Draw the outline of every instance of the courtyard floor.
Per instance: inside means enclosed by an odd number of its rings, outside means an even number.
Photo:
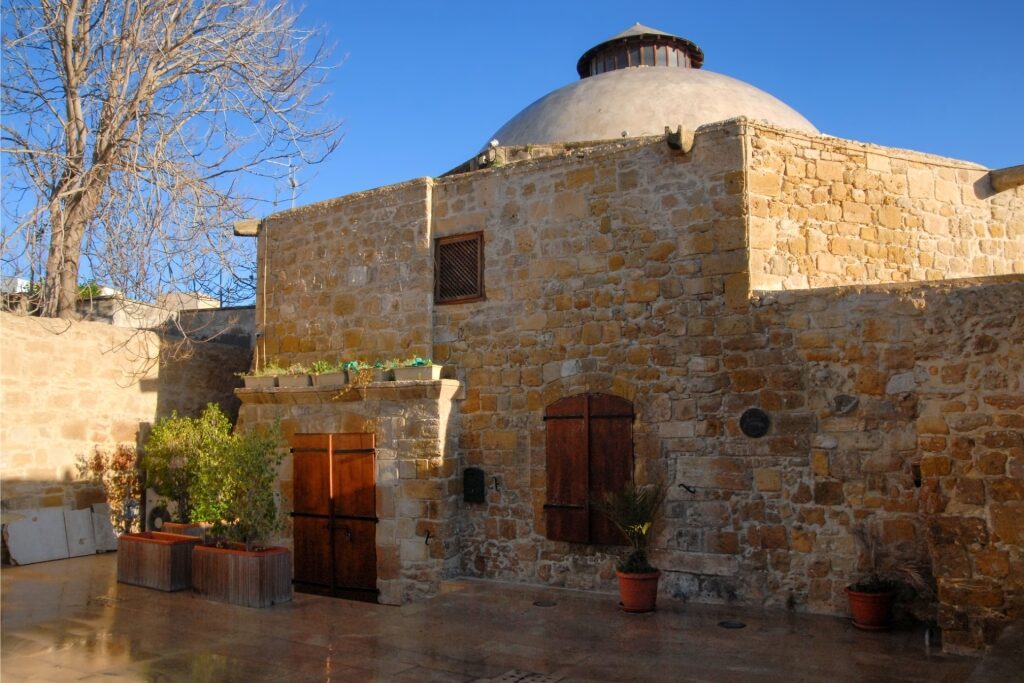
[[[116,583],[116,555],[108,554],[20,567],[2,568],[2,655],[0,671],[4,682],[27,681],[516,681],[535,683],[546,681],[829,681],[904,681],[953,682],[966,680],[978,661],[926,649],[922,630],[862,633],[844,619],[763,609],[671,603],[650,616],[620,613],[613,596],[475,580],[453,581],[435,598],[399,608],[297,594],[292,603],[260,610],[210,603],[185,592],[169,594]],[[742,621],[747,627],[728,630],[717,625],[722,620]]]

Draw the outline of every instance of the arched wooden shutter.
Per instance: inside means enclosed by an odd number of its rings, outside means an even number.
[[[621,490],[632,478],[633,464],[632,433],[633,410],[630,402],[617,397],[599,394],[584,394],[561,399],[548,407],[545,413],[547,471],[546,530],[548,539],[580,543],[609,544],[624,544],[626,539],[604,516],[591,508],[591,499],[604,493]]]

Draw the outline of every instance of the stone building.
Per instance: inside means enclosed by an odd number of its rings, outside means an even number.
[[[1019,168],[993,173],[977,164],[825,136],[798,113],[753,86],[700,69],[705,55],[692,42],[638,25],[584,53],[577,67],[582,79],[533,103],[494,134],[495,140],[459,169],[271,215],[258,228],[257,364],[427,356],[446,366],[444,380],[376,383],[341,391],[327,388],[240,390],[242,423],[281,421],[296,450],[281,471],[284,509],[297,513],[283,540],[296,543],[296,579],[397,603],[432,593],[444,577],[466,575],[585,589],[612,589],[618,548],[609,545],[588,497],[633,475],[642,482],[661,477],[672,487],[655,544],[663,600],[733,601],[845,615],[844,587],[868,567],[857,529],[875,539],[882,567],[919,561],[937,581],[937,598],[918,607],[939,622],[949,651],[977,651],[1024,611],[1024,200]],[[336,492],[335,513],[352,524],[315,532],[302,510]],[[485,502],[464,501],[463,475],[470,468],[484,472]],[[324,475],[335,483],[311,492],[309,483]]]

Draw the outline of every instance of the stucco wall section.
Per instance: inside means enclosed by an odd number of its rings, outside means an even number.
[[[968,162],[822,136],[810,136],[749,123],[745,126],[748,166],[746,179],[751,253],[751,276],[753,289],[794,289],[853,284],[933,280],[1024,273],[1024,189],[993,193],[985,168]]]
[[[430,199],[433,180],[421,179],[281,213],[266,219],[261,227],[258,257],[259,288],[256,305],[257,335],[256,361],[261,367],[268,359],[288,363],[318,360],[368,360],[430,355],[433,278],[430,232]]]

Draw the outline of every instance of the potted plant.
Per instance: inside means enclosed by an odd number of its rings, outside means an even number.
[[[907,594],[926,594],[930,589],[917,565],[909,562],[896,563],[887,567],[883,565],[878,551],[878,538],[872,529],[864,525],[859,525],[853,531],[862,549],[861,564],[867,568],[852,584],[846,587],[853,625],[864,630],[886,630],[892,626],[892,609],[898,598]]]
[[[285,374],[286,370],[276,363],[274,360],[262,367],[241,375],[243,379],[246,389],[269,389],[277,386],[277,380],[278,376]]]
[[[310,378],[309,369],[304,364],[290,364],[283,374],[278,375],[277,380],[277,386],[285,388],[302,388],[309,387],[312,383]]]
[[[625,536],[631,545],[630,553],[617,565],[621,608],[628,612],[649,612],[655,609],[658,584],[661,572],[649,564],[647,550],[655,522],[668,489],[662,481],[644,486],[639,486],[631,482],[620,492],[608,494],[594,501],[595,507],[606,515]]]
[[[165,524],[161,530],[202,536],[202,528],[198,522],[205,521],[202,517],[193,517],[192,494],[200,465],[211,453],[218,451],[229,437],[231,424],[217,404],[209,403],[198,418],[179,417],[175,411],[171,417],[158,420],[146,440],[143,449],[142,468],[145,472],[147,485],[159,494],[175,503],[175,514],[173,522]]]
[[[281,520],[274,493],[284,442],[276,426],[264,432],[247,431],[234,434],[216,451],[210,452],[200,468],[194,491],[196,511],[214,521],[210,535],[218,540],[214,543],[195,547],[192,560],[192,584],[195,592],[208,599],[253,607],[265,607],[291,599],[291,553],[287,548],[266,546],[271,535],[280,528]]]
[[[310,372],[314,386],[328,386],[335,387],[345,385],[348,377],[344,367],[339,363],[335,363],[325,360],[318,360],[310,365]]]
[[[442,366],[433,364],[430,358],[413,357],[402,361],[394,361],[394,376],[396,381],[436,380],[440,379]]]

